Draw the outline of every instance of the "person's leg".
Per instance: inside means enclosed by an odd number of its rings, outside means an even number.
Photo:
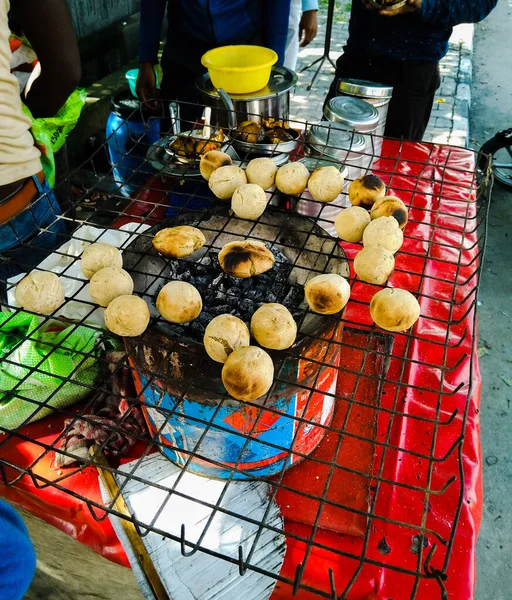
[[[284,66],[294,71],[296,70],[299,48],[299,28],[302,11],[302,0],[291,0],[287,42],[286,46]]]
[[[201,71],[194,71],[178,64],[167,60],[161,62],[162,71],[161,96],[164,101],[178,100],[180,103],[180,117],[182,121],[182,129],[187,130],[192,129],[194,124],[201,118],[202,112],[202,108],[193,105],[202,102],[201,96],[195,85],[195,81]]]

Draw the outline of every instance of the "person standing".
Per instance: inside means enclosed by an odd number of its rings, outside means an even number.
[[[285,55],[284,66],[294,71],[296,70],[299,47],[305,47],[311,43],[315,38],[317,34],[318,28],[317,11],[318,13],[318,0],[291,0],[290,11],[290,15]]]
[[[19,273],[30,270],[45,258],[54,249],[65,241],[66,229],[64,221],[59,218],[61,210],[44,176],[41,165],[40,156],[30,132],[31,120],[23,113],[19,87],[16,77],[11,72],[11,53],[9,41],[8,13],[11,8],[9,0],[0,0],[0,283]],[[17,19],[38,57],[41,67],[41,74],[32,84],[24,102],[35,118],[54,116],[63,105],[78,83],[80,76],[80,58],[68,8],[65,0],[15,0],[12,7],[16,12]]]
[[[353,0],[349,28],[349,37],[343,53],[337,61],[336,73],[325,102],[337,94],[337,82],[339,78],[353,78],[369,80],[393,86],[393,93],[389,106],[385,135],[390,137],[421,141],[429,121],[436,89],[440,86],[439,62],[447,53],[449,39],[454,26],[463,23],[475,23],[485,18],[497,4],[497,0],[411,0],[380,10],[369,0]]]
[[[178,100],[183,102],[200,103],[202,98],[195,86],[195,79],[206,70],[201,63],[201,56],[209,50],[221,46],[235,44],[248,44],[261,45],[272,49],[278,54],[278,64],[283,64],[285,53],[290,7],[290,0],[141,0],[139,56],[140,66],[136,89],[138,96],[145,103],[158,97],[154,67],[157,62],[162,25],[166,7],[168,20],[168,33],[161,61],[163,75],[160,94],[165,100]],[[193,122],[201,115],[197,107],[181,105],[181,118]]]

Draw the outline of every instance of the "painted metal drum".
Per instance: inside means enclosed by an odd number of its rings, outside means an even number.
[[[338,168],[345,179],[344,190],[333,202],[328,203],[324,203],[316,201],[307,190],[301,194],[300,198],[295,206],[295,211],[300,214],[317,219],[317,223],[321,227],[330,235],[337,238],[338,236],[334,225],[334,221],[341,209],[350,206],[350,202],[347,195],[346,191],[350,183],[347,179],[348,171],[347,167],[336,162],[310,156],[300,160],[308,169],[311,173],[316,169],[325,166],[334,166]]]

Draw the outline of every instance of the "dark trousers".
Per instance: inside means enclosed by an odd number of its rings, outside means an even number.
[[[193,125],[202,117],[203,108],[194,105],[205,102],[195,85],[195,81],[198,76],[205,71],[204,67],[199,62],[196,69],[191,69],[170,61],[162,60],[161,65],[162,70],[161,97],[165,100],[176,100],[180,101],[180,118],[182,125],[182,130],[188,130],[193,129]]]
[[[399,138],[415,141],[421,141],[428,124],[436,91],[440,84],[438,63],[406,61],[398,61],[382,57],[352,57],[344,54],[338,58],[335,78],[331,85],[326,101],[337,95],[337,79],[342,78],[352,78],[368,80],[393,86],[393,93],[389,106],[385,133],[386,137]]]

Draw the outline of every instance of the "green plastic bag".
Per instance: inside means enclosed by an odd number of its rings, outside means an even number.
[[[91,389],[99,377],[100,367],[97,358],[100,353],[97,342],[99,332],[87,327],[73,325],[55,330],[45,330],[39,326],[39,320],[36,316],[21,312],[19,313],[0,313],[0,426],[9,430],[15,429],[26,421],[31,422],[42,418],[53,412],[51,407],[64,408],[80,400],[90,393]],[[65,383],[62,378],[70,378]],[[86,357],[83,353],[92,354]],[[48,400],[47,404],[40,406]]]
[[[53,118],[40,118],[34,119],[29,109],[23,104],[23,111],[29,116],[32,121],[32,127],[31,131],[35,141],[36,145],[41,152],[41,159],[46,179],[52,188],[55,184],[55,159],[54,155],[64,144],[69,134],[73,129],[77,123],[86,100],[86,91],[83,89],[76,89],[69,97],[65,104]]]

